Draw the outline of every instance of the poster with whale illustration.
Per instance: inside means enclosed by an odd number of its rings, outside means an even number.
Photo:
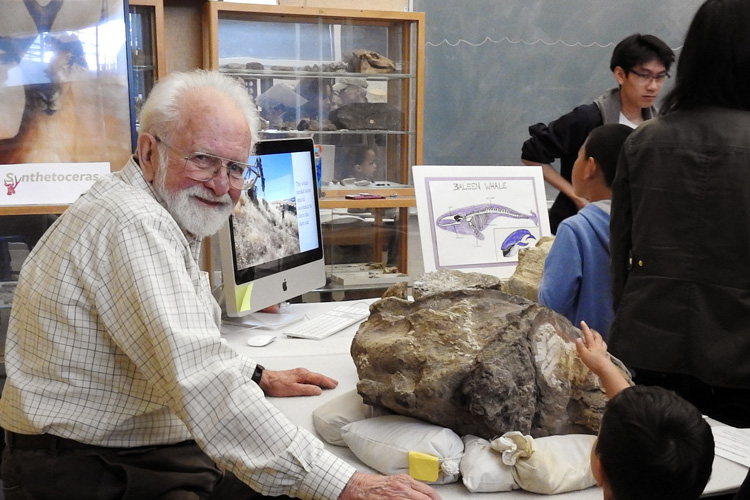
[[[419,165],[413,168],[418,217],[425,272],[445,268],[489,274],[504,278],[510,277],[518,264],[518,253],[521,249],[532,247],[544,236],[550,236],[546,197],[541,167],[523,166],[440,166]]]

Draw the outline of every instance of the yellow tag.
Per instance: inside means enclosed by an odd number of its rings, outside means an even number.
[[[430,482],[434,482],[438,480],[439,474],[439,460],[436,456],[418,452],[410,451],[409,454],[409,475],[415,479]]]
[[[251,294],[253,286],[252,282],[248,284],[237,288],[236,301],[237,311],[239,312],[246,311],[250,309],[251,298]]]

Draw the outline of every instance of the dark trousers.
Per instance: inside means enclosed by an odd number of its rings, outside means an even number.
[[[703,414],[728,425],[740,428],[750,428],[750,390],[719,387],[709,385],[689,375],[673,374],[635,369],[634,383],[645,385],[655,385],[671,390],[697,407]]]
[[[734,499],[735,500],[750,500],[750,471],[740,488],[740,489]]]
[[[106,448],[82,445],[73,441],[51,438],[49,446],[25,445],[20,438],[16,444],[10,435],[3,454],[1,470],[5,500],[18,500],[66,499],[75,500],[137,500],[158,499],[162,500],[235,499],[265,499],[231,473],[221,471],[209,457],[192,441],[166,446],[131,448]]]

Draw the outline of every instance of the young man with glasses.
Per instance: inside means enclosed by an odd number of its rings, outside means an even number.
[[[6,431],[7,444],[1,467],[5,498],[190,499],[257,499],[267,495],[288,495],[306,499],[395,498],[438,500],[435,490],[404,475],[380,476],[363,473],[326,451],[320,441],[282,416],[264,396],[313,396],[338,385],[333,379],[301,368],[273,372],[238,354],[220,340],[220,311],[198,262],[201,239],[217,231],[225,222],[242,191],[254,183],[259,173],[246,163],[258,134],[258,114],[244,87],[232,79],[215,72],[173,73],[156,84],[143,108],[136,154],[123,169],[101,179],[68,208],[37,244],[21,271],[8,330],[5,361],[8,376],[0,404],[0,424]]]
[[[611,58],[610,67],[619,85],[596,98],[593,103],[582,105],[548,124],[538,123],[529,127],[530,138],[522,145],[522,162],[527,165],[542,165],[545,181],[557,189],[559,193],[550,211],[550,224],[553,235],[562,220],[574,214],[586,204],[586,200],[576,196],[571,183],[572,168],[580,148],[591,130],[605,123],[619,123],[634,127],[656,115],[655,101],[669,75],[668,71],[675,59],[673,51],[660,39],[652,35],[633,34],[617,44]],[[559,172],[550,164],[557,159],[561,162]]]

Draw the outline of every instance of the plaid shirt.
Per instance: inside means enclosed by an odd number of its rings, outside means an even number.
[[[0,426],[14,432],[26,434],[48,433],[90,444],[114,447],[130,447],[175,443],[193,438],[221,467],[226,468],[265,495],[285,494],[305,498],[336,498],[356,469],[324,450],[322,443],[305,430],[297,427],[266,400],[262,391],[250,378],[257,363],[240,355],[220,340],[220,311],[211,294],[206,273],[197,265],[201,242],[185,235],[152,191],[133,159],[121,171],[102,177],[64,213],[38,243],[24,264],[14,299],[6,346],[7,381],[0,403]]]

